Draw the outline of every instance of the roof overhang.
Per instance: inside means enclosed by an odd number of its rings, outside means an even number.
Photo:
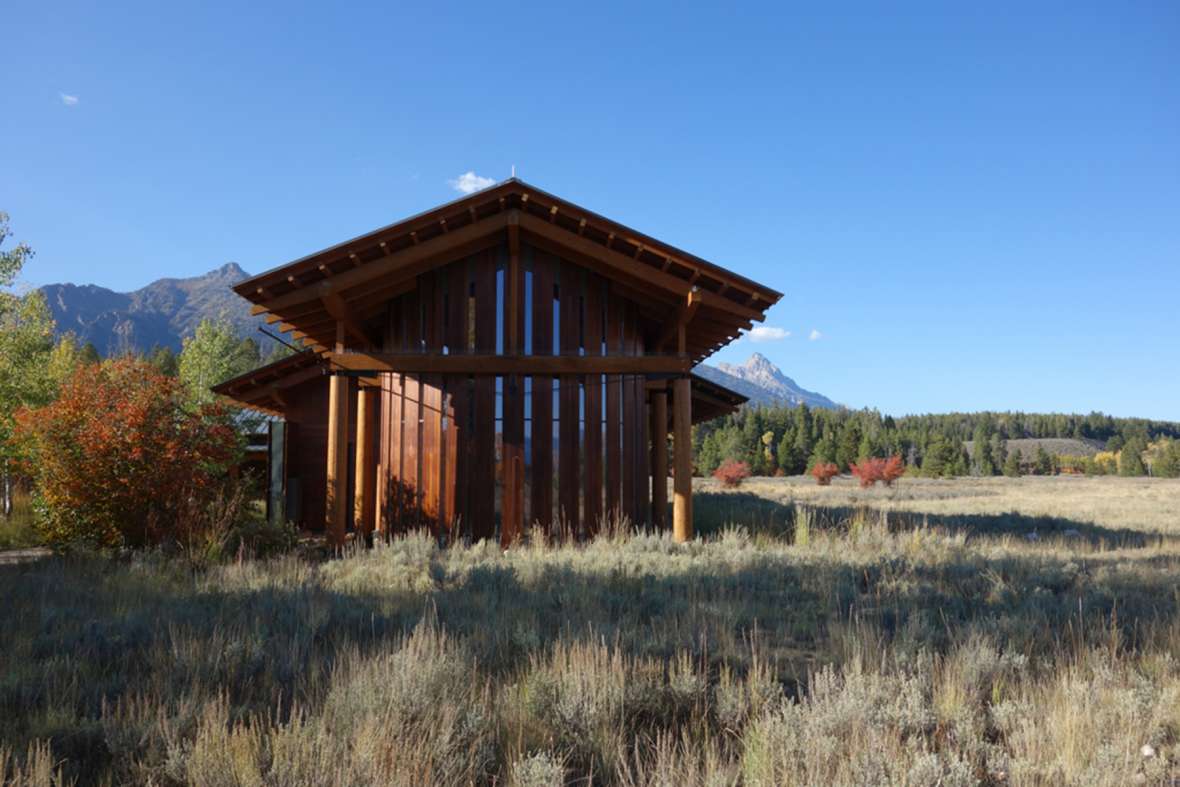
[[[334,344],[338,323],[360,344],[366,344],[365,322],[379,313],[390,299],[414,288],[418,274],[461,257],[507,242],[509,235],[603,274],[620,295],[637,303],[654,325],[685,322],[687,354],[697,363],[765,318],[765,311],[782,297],[781,293],[513,178],[503,183],[247,279],[234,286],[235,291],[255,304],[253,310],[318,353],[327,353]],[[676,334],[658,337],[661,344],[676,341]]]
[[[692,420],[694,424],[711,420],[735,412],[742,405],[748,402],[748,397],[709,380],[696,374],[692,374],[690,380],[692,400]]]
[[[279,417],[285,414],[287,406],[286,390],[309,380],[324,376],[328,370],[320,357],[309,349],[286,357],[225,381],[210,388],[214,393],[225,397],[235,405]]]
[[[214,386],[211,391],[224,397],[237,406],[280,417],[285,415],[289,402],[287,390],[313,379],[322,378],[326,381],[328,367],[324,359],[310,349],[279,360]],[[708,421],[733,412],[748,401],[747,397],[692,373],[691,386],[693,423]],[[648,382],[649,388],[667,390],[667,379],[653,379]]]

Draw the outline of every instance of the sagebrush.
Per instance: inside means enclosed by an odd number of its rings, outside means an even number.
[[[316,565],[292,556],[219,565],[200,571],[150,552],[120,562],[79,556],[0,568],[6,646],[0,652],[0,766],[15,783],[260,784],[1160,784],[1180,774],[1180,524],[1173,522],[1180,484],[1160,481],[1147,489],[1160,506],[1135,527],[1105,517],[1047,531],[1034,514],[960,520],[883,508],[891,495],[919,506],[921,494],[953,491],[944,481],[872,490],[877,507],[800,505],[742,492],[697,495],[698,520],[716,529],[699,541],[679,546],[663,535],[613,533],[587,545],[544,546],[539,540],[505,551],[490,543],[442,548],[418,534]],[[853,484],[820,488],[783,482],[778,486],[826,495],[862,494]],[[1017,479],[1021,488],[1057,479]],[[1123,479],[1096,479],[1117,492]]]

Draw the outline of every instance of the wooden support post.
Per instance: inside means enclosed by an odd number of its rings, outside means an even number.
[[[372,533],[375,519],[375,498],[377,482],[376,457],[376,409],[378,405],[378,389],[370,387],[359,389],[357,396],[355,460],[354,532],[359,536],[363,534],[367,536]]]
[[[330,543],[338,548],[344,544],[346,531],[347,462],[349,394],[349,377],[337,374],[330,377],[329,394],[325,513],[325,527]],[[343,352],[345,326],[341,321],[337,326],[337,351]]]
[[[673,387],[674,426],[674,488],[673,511],[673,535],[676,542],[683,543],[691,540],[693,536],[692,493],[691,398],[690,378],[686,376],[674,380]]]
[[[661,530],[666,529],[668,459],[667,444],[667,390],[656,390],[651,393],[652,403],[651,411],[652,415],[651,435],[652,449],[652,525]]]
[[[520,538],[524,531],[524,492],[525,458],[524,435],[524,377],[517,375],[510,375],[502,377],[502,484],[501,507],[501,546],[506,548]],[[521,352],[524,326],[524,315],[521,307],[524,291],[524,272],[520,262],[520,248],[518,226],[513,223],[508,226],[509,256],[504,282],[505,294],[505,351],[514,354]]]

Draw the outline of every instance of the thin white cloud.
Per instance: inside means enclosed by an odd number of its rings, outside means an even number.
[[[457,191],[463,194],[467,195],[494,185],[496,181],[494,179],[476,175],[473,171],[469,171],[456,178],[448,181],[449,185]]]
[[[784,340],[791,336],[791,332],[780,327],[766,326],[761,325],[751,328],[746,335],[752,342],[764,342]]]
[[[63,92],[60,95],[60,99],[63,105],[70,107],[77,105],[79,101],[79,96],[67,94]]]
[[[824,335],[817,329],[812,329],[808,337],[810,341],[815,341],[821,339]]]

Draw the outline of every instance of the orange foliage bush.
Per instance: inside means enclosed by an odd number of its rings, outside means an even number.
[[[719,480],[723,486],[731,488],[739,487],[744,480],[750,476],[750,470],[747,463],[730,459],[726,459],[713,473],[713,477]]]
[[[830,485],[831,479],[840,473],[837,464],[819,462],[814,465],[810,472],[816,480],[818,485],[825,486]]]
[[[880,481],[889,486],[904,474],[904,464],[899,454],[887,458],[869,457],[859,463],[851,463],[850,468],[852,474],[858,477],[861,488],[871,487],[875,482]]]
[[[85,541],[100,546],[156,544],[177,527],[180,517],[216,500],[229,465],[236,457],[239,443],[222,406],[188,407],[180,381],[160,374],[146,362],[126,359],[80,367],[51,405],[17,412],[16,442],[25,457],[27,470],[36,483],[43,535],[51,542]]]
[[[905,466],[901,456],[896,454],[891,456],[886,461],[882,473],[881,479],[886,486],[892,486],[893,482],[902,477],[905,472]]]

